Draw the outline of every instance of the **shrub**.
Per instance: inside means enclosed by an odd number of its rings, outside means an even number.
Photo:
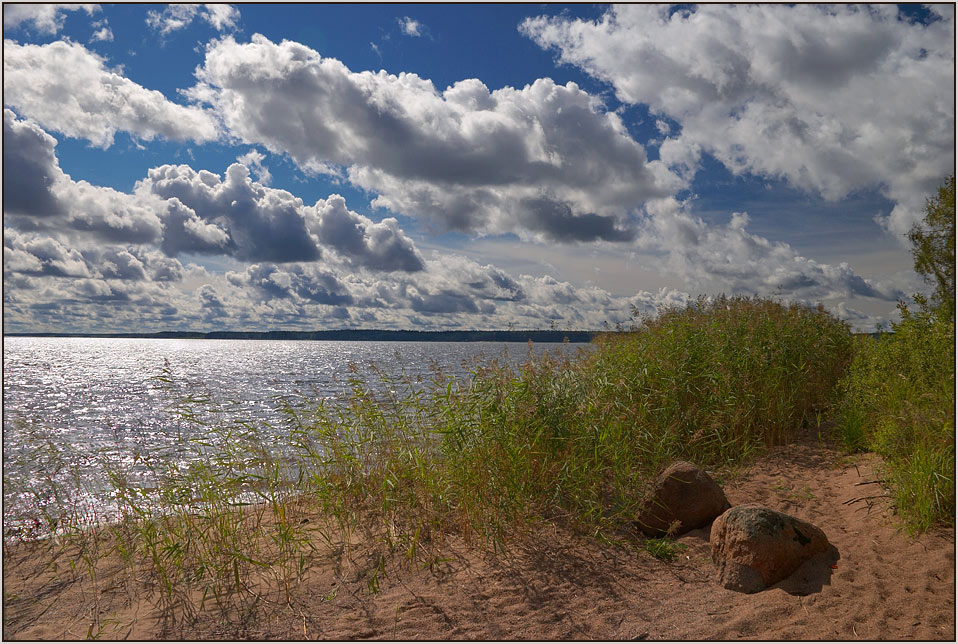
[[[955,515],[955,304],[955,176],[945,180],[935,197],[926,201],[926,215],[922,223],[913,227],[908,236],[912,244],[916,271],[936,287],[930,301],[920,293],[913,296],[920,310],[914,314],[901,302],[902,322],[892,325],[892,333],[865,339],[860,346],[848,375],[841,383],[842,398],[837,429],[849,449],[871,449],[885,456],[888,472],[888,481],[895,494],[897,508],[908,530],[914,533],[923,531],[936,522],[953,522]]]
[[[910,532],[921,532],[936,522],[953,522],[955,515],[954,493],[955,473],[954,441],[955,415],[955,333],[953,320],[929,310],[912,313],[902,306],[903,320],[878,338],[865,338],[846,376],[840,384],[842,396],[837,428],[847,447],[854,449],[871,449],[886,458],[887,477],[896,497],[896,507]]]

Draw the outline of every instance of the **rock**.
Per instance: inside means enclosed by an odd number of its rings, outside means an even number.
[[[824,533],[818,527],[785,514],[757,504],[747,504],[732,507],[713,522],[710,535],[711,558],[718,564],[721,584],[726,588],[746,593],[757,592],[791,575],[802,563],[818,554],[825,552],[831,547]]]
[[[648,536],[658,536],[668,532],[673,523],[678,522],[673,533],[677,535],[698,528],[706,526],[716,517],[730,507],[729,503],[721,487],[701,469],[689,462],[677,461],[669,466],[655,481],[650,495],[644,502],[635,524]]]

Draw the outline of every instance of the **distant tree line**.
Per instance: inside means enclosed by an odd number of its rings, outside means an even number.
[[[280,330],[261,332],[227,331],[200,332],[180,331],[166,331],[151,333],[4,333],[10,337],[24,336],[41,337],[82,337],[168,339],[235,339],[258,340],[328,340],[359,341],[426,341],[471,342],[483,341],[496,342],[562,342],[583,343],[590,342],[597,333],[592,331],[532,330],[486,331],[476,330],[423,331],[411,330],[378,330],[345,329],[318,331],[284,331]]]

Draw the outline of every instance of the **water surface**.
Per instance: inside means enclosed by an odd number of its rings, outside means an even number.
[[[4,527],[10,526],[27,509],[56,500],[48,498],[52,480],[71,487],[78,503],[101,505],[110,501],[98,495],[107,490],[101,465],[105,457],[130,463],[146,454],[156,454],[183,441],[183,433],[203,431],[200,427],[177,418],[170,408],[188,394],[207,395],[227,406],[232,415],[248,420],[267,433],[282,423],[277,401],[287,398],[300,405],[298,394],[334,401],[356,374],[367,374],[371,363],[387,374],[428,382],[436,369],[464,381],[478,362],[493,358],[516,367],[534,353],[587,350],[590,345],[499,343],[129,339],[5,337],[3,385]],[[172,376],[172,384],[157,378]]]

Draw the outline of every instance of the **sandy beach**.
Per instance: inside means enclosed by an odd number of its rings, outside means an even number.
[[[158,605],[117,562],[105,557],[97,571],[97,593],[88,577],[73,578],[63,563],[56,572],[28,545],[4,549],[4,638],[17,640],[82,639],[95,635],[105,639],[217,639],[554,640],[558,639],[645,640],[753,639],[766,640],[955,640],[955,536],[953,527],[936,529],[912,539],[901,530],[878,480],[880,461],[872,454],[845,456],[810,433],[797,442],[773,449],[724,485],[732,505],[755,501],[819,525],[838,551],[838,557],[823,555],[806,563],[789,578],[751,596],[721,588],[709,554],[707,529],[692,531],[677,540],[686,547],[673,562],[659,561],[637,547],[620,547],[551,528],[495,554],[448,536],[434,565],[409,564],[400,556],[384,557],[381,548],[365,543],[335,557],[317,557],[287,600],[278,589],[240,612],[227,614],[210,607],[189,620],[183,612]]]

